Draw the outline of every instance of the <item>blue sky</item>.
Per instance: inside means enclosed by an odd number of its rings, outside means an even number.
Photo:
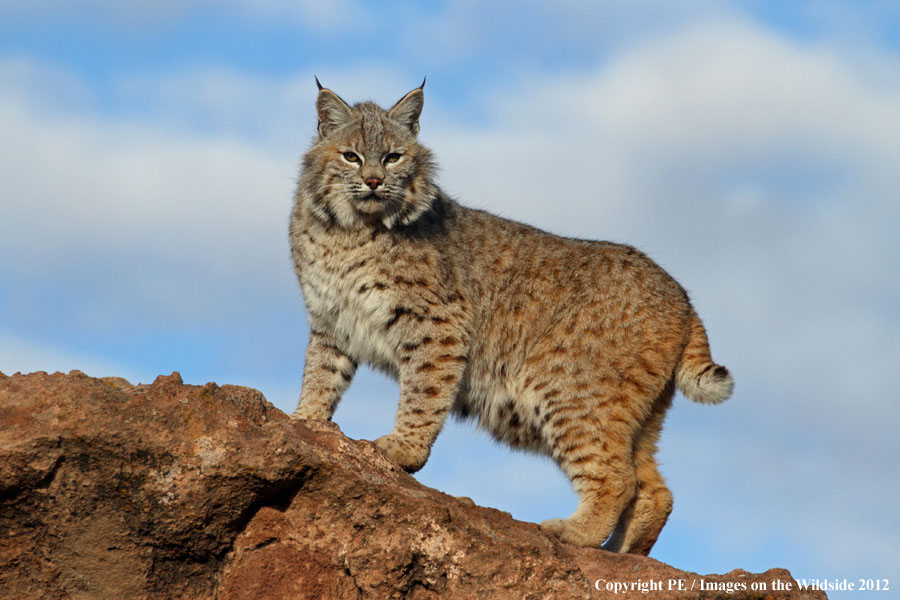
[[[297,164],[315,129],[313,74],[347,99],[392,103],[428,75],[421,139],[437,153],[443,187],[462,202],[564,234],[633,243],[649,253],[689,289],[710,333],[715,358],[733,370],[738,386],[732,401],[712,409],[676,399],[661,443],[662,470],[675,494],[675,510],[652,555],[697,573],[787,566],[797,577],[886,578],[900,586],[898,396],[900,357],[900,200],[900,9],[892,2],[475,2],[376,3],[260,0],[132,2],[0,2],[0,371],[73,370],[146,382],[177,369],[191,384],[211,381],[255,386],[286,412],[296,404],[308,327],[287,251],[286,228]],[[564,477],[543,458],[509,452],[466,424],[450,423],[419,480],[533,522],[570,513],[576,502]],[[398,389],[379,375],[362,371],[335,417],[349,436],[372,439],[390,430]]]

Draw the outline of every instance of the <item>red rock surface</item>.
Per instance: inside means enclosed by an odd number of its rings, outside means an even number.
[[[703,576],[681,571],[650,558],[618,555],[565,545],[547,537],[535,524],[516,521],[507,514],[424,487],[381,455],[371,443],[349,440],[332,424],[291,421],[253,389],[231,386],[186,386],[177,374],[159,378],[151,385],[132,385],[120,378],[95,379],[76,373],[0,376],[0,599],[120,599],[489,598],[724,598],[725,586],[745,585],[746,591],[732,590],[731,598],[825,598],[821,592],[773,592],[772,580],[794,581],[784,569],[754,575],[737,570],[721,576]],[[607,585],[659,582],[665,590],[642,593],[639,587],[616,595],[593,584]],[[668,591],[669,579],[674,581],[694,590]],[[766,583],[766,591],[750,591],[753,583]]]

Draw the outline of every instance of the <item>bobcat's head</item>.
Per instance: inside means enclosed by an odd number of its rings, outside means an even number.
[[[316,79],[319,89],[316,105],[318,116],[318,136],[304,158],[298,194],[317,218],[343,227],[352,228],[380,223],[389,228],[412,223],[430,208],[437,190],[432,180],[435,169],[430,151],[415,139],[419,129],[418,120],[423,107],[423,84],[407,94],[387,111],[372,102],[363,102],[350,106],[331,90],[322,87]]]

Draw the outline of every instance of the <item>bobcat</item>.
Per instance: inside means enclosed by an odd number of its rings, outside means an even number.
[[[318,134],[304,158],[290,223],[290,244],[311,327],[296,418],[329,420],[360,362],[382,370],[400,382],[400,398],[393,431],[374,442],[391,459],[411,473],[423,467],[448,414],[474,419],[496,438],[514,447],[550,455],[566,473],[579,496],[579,506],[569,518],[544,521],[540,526],[565,542],[623,552],[648,554],[672,510],[672,496],[657,469],[654,455],[662,423],[676,387],[695,402],[714,404],[728,399],[734,386],[730,373],[711,360],[705,329],[681,286],[644,254],[627,245],[565,238],[458,204],[436,185],[433,154],[417,141],[425,81],[386,111],[370,101],[349,105],[317,81]]]

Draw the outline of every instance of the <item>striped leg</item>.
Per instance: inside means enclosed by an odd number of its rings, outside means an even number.
[[[414,472],[423,467],[429,456],[431,447],[440,431],[457,394],[466,364],[464,341],[449,328],[426,322],[419,329],[421,336],[415,341],[401,345],[399,379],[401,391],[395,425],[391,434],[376,439],[376,445],[392,460],[409,472]]]
[[[569,518],[544,521],[541,526],[565,542],[583,546],[600,547],[614,529],[622,514],[634,499],[637,483],[631,450],[635,426],[635,416],[627,408],[630,404],[621,397],[604,403],[585,414],[585,409],[571,414],[562,413],[550,420],[549,438],[552,454],[569,478],[579,498],[579,505]]]
[[[344,391],[349,385],[358,365],[321,333],[311,332],[307,348],[300,401],[292,417],[303,419],[330,420]]]
[[[634,459],[638,488],[634,501],[622,517],[613,534],[603,549],[615,552],[648,555],[656,541],[672,510],[673,498],[660,473],[654,456],[657,449],[657,443],[665,415],[672,401],[673,389],[670,385],[655,403],[651,414],[641,429],[635,442]]]

